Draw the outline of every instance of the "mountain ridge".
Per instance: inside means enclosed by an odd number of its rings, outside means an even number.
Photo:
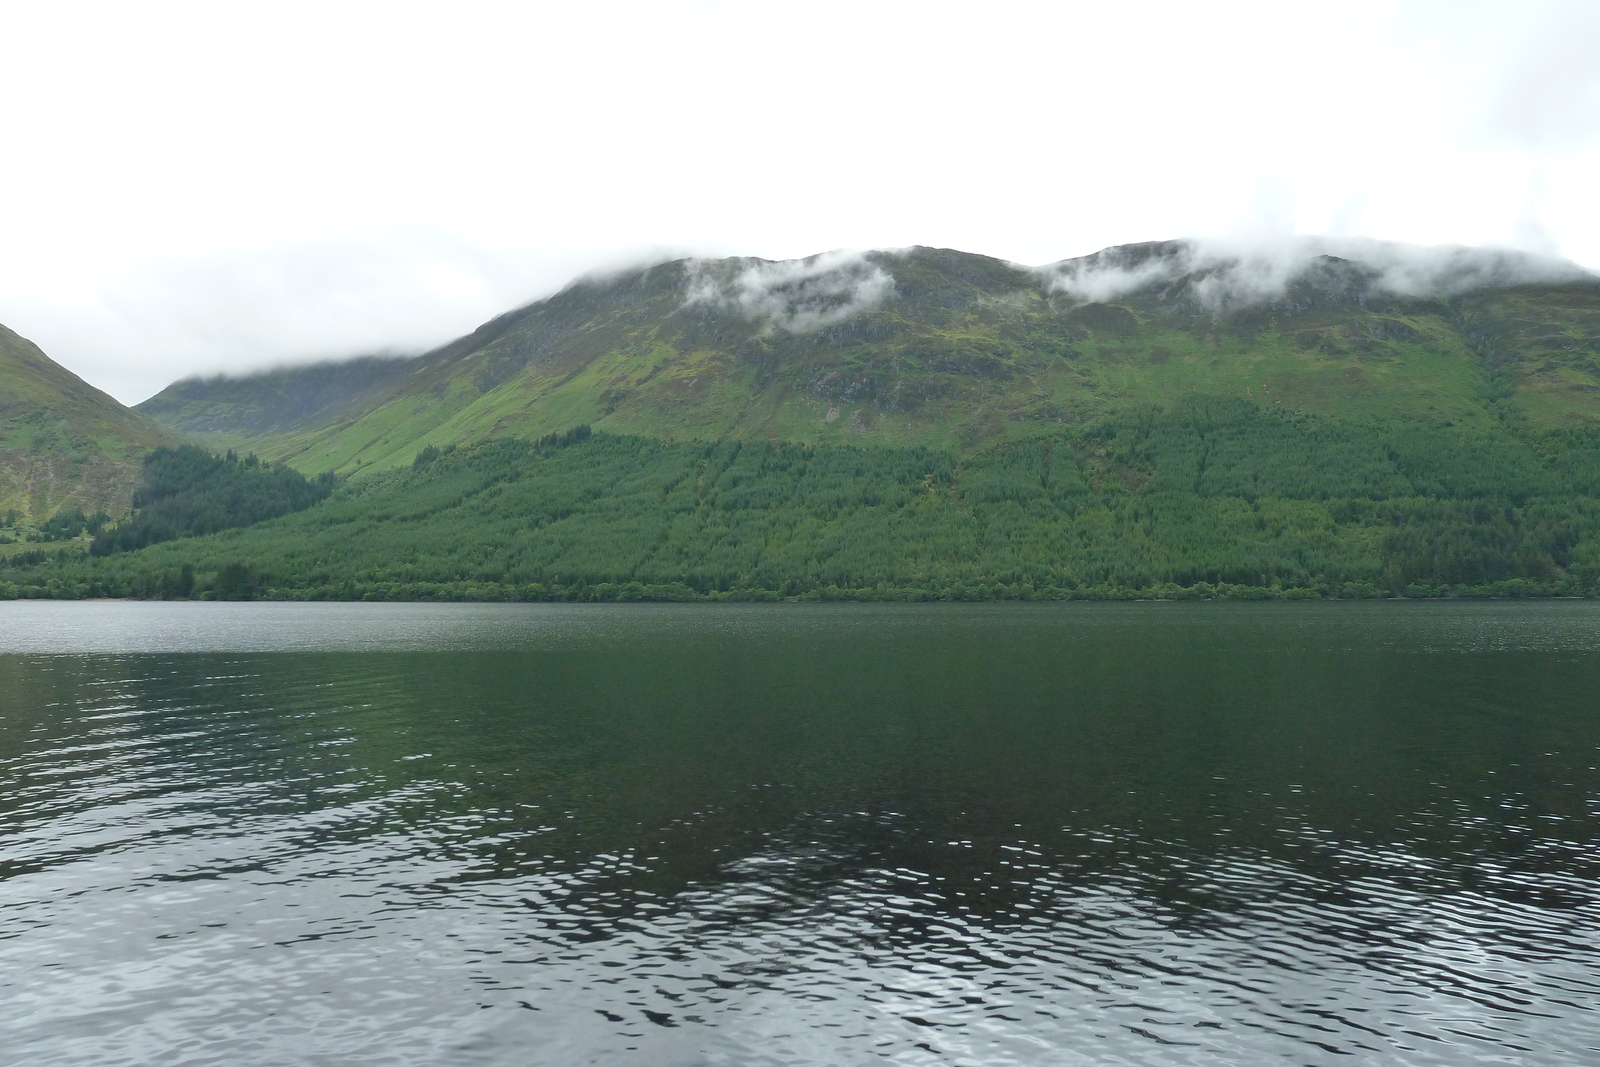
[[[1119,246],[1035,269],[949,248],[825,254],[800,260],[680,260],[576,280],[558,293],[501,315],[430,353],[396,361],[310,418],[287,417],[301,396],[273,407],[268,392],[294,393],[341,364],[175,384],[139,406],[172,428],[248,447],[309,472],[378,470],[407,464],[420,449],[508,436],[535,437],[584,422],[602,430],[674,439],[755,439],[938,447],[957,453],[1197,392],[1234,395],[1311,412],[1356,417],[1480,422],[1511,416],[1539,428],[1582,425],[1600,417],[1600,279],[1571,265],[1518,254],[1465,249],[1408,250],[1375,242],[1303,242],[1293,255],[1228,252],[1192,241]]]

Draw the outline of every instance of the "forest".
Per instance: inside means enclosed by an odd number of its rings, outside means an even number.
[[[196,536],[251,524],[303,509],[329,495],[336,482],[331,475],[310,480],[285,465],[262,463],[254,454],[241,458],[231,451],[220,457],[191,444],[174,448],[156,448],[145,457],[140,485],[133,496],[134,518],[109,528],[103,521],[95,528],[89,554],[99,557],[178,538]]]
[[[32,553],[0,564],[0,596],[514,600],[1254,598],[1594,595],[1600,576],[1600,434],[1590,430],[1514,432],[1499,424],[1456,425],[1342,420],[1291,413],[1234,398],[1199,396],[996,447],[961,459],[938,451],[757,442],[677,442],[576,430],[535,440],[499,439],[461,449],[424,449],[410,467],[340,483],[190,448],[152,453],[136,518],[98,533],[92,555]]]

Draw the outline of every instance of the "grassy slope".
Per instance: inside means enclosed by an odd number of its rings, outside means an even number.
[[[1364,294],[1360,301],[1303,287],[1272,306],[1221,317],[1198,313],[1166,293],[1141,293],[1110,304],[1075,306],[1045,292],[1038,276],[990,258],[919,248],[905,254],[873,254],[895,278],[896,296],[877,308],[811,334],[766,331],[730,310],[684,303],[688,266],[672,263],[621,278],[580,284],[413,362],[405,374],[374,389],[320,425],[297,424],[238,438],[305,471],[377,471],[408,463],[420,448],[506,436],[535,437],[576,424],[670,440],[755,439],[932,447],[957,453],[1082,423],[1144,403],[1168,403],[1191,393],[1236,396],[1313,414],[1485,425],[1511,415],[1535,429],[1584,424],[1600,414],[1600,283],[1489,290],[1448,301],[1404,300]]]
[[[0,513],[16,508],[26,521],[40,521],[65,506],[124,513],[139,477],[140,456],[153,446],[176,443],[178,435],[102,393],[46,357],[35,345],[0,325]]]

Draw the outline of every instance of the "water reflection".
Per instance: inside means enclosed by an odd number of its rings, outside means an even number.
[[[1571,1063],[1595,1054],[1591,1012],[1600,1005],[1600,905],[1596,901],[1598,612],[1585,603],[1544,605],[1154,605],[938,608],[578,609],[463,606],[95,605],[93,645],[141,652],[0,655],[0,906],[5,907],[0,1044],[28,1063],[350,1063],[933,1064],[1334,1062]],[[18,643],[17,617],[0,615],[0,646]]]

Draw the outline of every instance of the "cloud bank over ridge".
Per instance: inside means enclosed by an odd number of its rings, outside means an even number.
[[[1283,296],[1291,285],[1342,260],[1353,267],[1369,289],[1401,297],[1446,298],[1474,289],[1522,284],[1556,284],[1598,277],[1568,261],[1511,250],[1453,246],[1427,247],[1358,238],[1300,236],[1268,241],[1185,240],[1113,247],[1085,256],[1034,268],[1048,289],[1084,303],[1106,302],[1140,291],[1184,284],[1185,293],[1209,311],[1224,312],[1268,302]]]
[[[762,332],[807,333],[849,319],[880,304],[894,293],[894,278],[864,253],[834,251],[795,260],[771,261],[749,259],[689,261],[685,300],[687,306],[704,305],[735,312],[761,325]]]

